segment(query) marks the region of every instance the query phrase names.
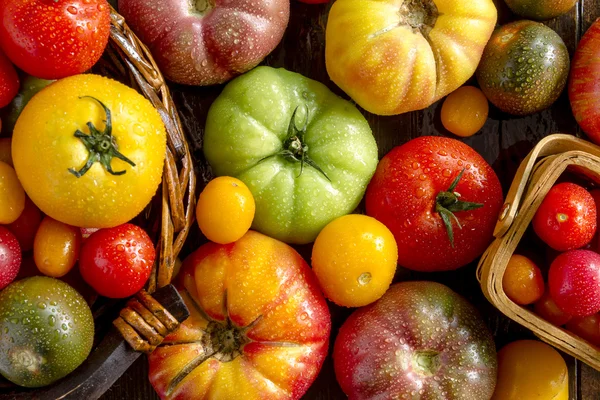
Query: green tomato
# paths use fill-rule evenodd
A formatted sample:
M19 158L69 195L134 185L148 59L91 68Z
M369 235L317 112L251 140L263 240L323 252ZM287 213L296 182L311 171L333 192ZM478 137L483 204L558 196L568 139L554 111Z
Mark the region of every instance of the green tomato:
M0 117L2 118L3 126L3 132L7 132L11 135L18 118L25 107L31 98L45 87L54 82L53 80L46 80L27 75L22 81L19 92L9 105L0 111Z
M350 213L357 207L376 168L378 159L377 146L367 121L355 106L335 95L323 84L286 70L267 67L259 67L231 81L209 109L205 133L204 153L215 174L237 177L247 185L255 198L256 210L253 228L272 237L290 243L302 244L312 242L323 227L335 218Z
M0 373L9 380L21 386L30 387L38 387L50 384L70 373L86 359L92 348L94 336L94 322L91 311L82 296L65 282L49 277L36 276L12 283L0 293Z

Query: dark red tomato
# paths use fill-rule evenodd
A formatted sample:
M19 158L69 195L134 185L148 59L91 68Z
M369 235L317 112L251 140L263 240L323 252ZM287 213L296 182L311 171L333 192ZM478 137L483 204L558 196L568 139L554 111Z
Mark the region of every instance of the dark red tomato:
M550 267L548 278L548 283L551 297L559 308L569 315L582 317L594 314L600 311L600 255L592 251L586 250L572 250L558 255Z
M557 326L561 326L567 323L572 317L561 310L551 298L549 290L546 291L540 300L537 301L534 306L534 310L536 314L545 320Z
M569 96L573 113L577 121L585 133L596 143L600 145L600 21L596 21L585 34L579 43L572 62L568 88Z
M7 106L19 92L19 79L15 69L9 60L0 49L0 108Z
M155 250L151 240L144 230L137 226L130 224L124 224L113 228L101 229L93 234L84 242L80 256L79 266L81 274L84 280L97 291L100 295L113 298L122 298L131 296L140 290L149 278L155 258Z
M600 346L600 315L594 314L589 316L583 317L578 317L574 318L566 324L566 329L570 331L585 340L591 343L596 346Z
M9 230L4 227L0 226L0 290L4 288L12 282L18 274L22 259L21 249L17 240L13 234Z
M23 211L16 221L6 226L17 239L20 245L22 251L28 251L33 249L33 243L38 228L41 222L42 216L40 211L30 199L26 197L24 210Z
M85 72L95 64L102 54L108 42L110 27L110 8L106 0L3 0L0 9L0 45L14 64L31 75L45 79L56 79Z
M420 137L394 149L381 160L366 193L366 204L367 214L374 217L386 225L395 236L399 251L398 264L414 270L425 271L453 270L469 263L482 254L492 240L493 231L503 200L499 180L489 164L474 150L458 140L440 137Z
M595 235L597 224L597 214L595 202L591 194L581 186L566 182L558 184L551 188L538 209L532 221L534 230L539 237L548 245L557 251L564 251L581 248L589 243Z

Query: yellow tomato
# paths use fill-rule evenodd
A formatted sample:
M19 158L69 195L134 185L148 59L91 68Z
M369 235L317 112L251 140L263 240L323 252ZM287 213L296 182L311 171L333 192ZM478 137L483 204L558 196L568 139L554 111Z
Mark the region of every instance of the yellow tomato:
M568 400L568 371L564 360L558 352L547 344L538 341L528 340L522 340L508 344L498 352L498 381L492 400Z
M468 137L473 135L479 131L484 125L487 119L489 111L489 107L488 100L480 89L470 86L464 86L449 94L443 104L441 112L441 119L444 126L447 130L460 137Z
M8 164L12 166L13 166L12 158L11 153L11 139L9 138L0 138L0 161Z
M525 256L514 254L509 261L503 277L503 289L508 297L517 304L522 305L527 305L538 301L543 296L545 288L543 277L541 272L535 263Z
M17 177L15 171L11 166L4 162L0 161L0 224L9 224L17 220L24 209L25 205L25 193L23 188Z
M141 212L154 195L161 180L166 147L166 132L160 116L148 100L132 89L116 81L96 75L76 75L57 81L36 94L25 107L16 124L12 140L12 154L16 172L30 198L46 214L59 221L75 226L93 228L111 227L125 223Z
M78 259L81 242L81 232L79 228L64 224L47 216L41 223L36 234L34 241L34 261L40 272L48 276L57 278L66 275L73 267Z
M205 188L200 195L196 211L196 216L200 229L207 238L215 243L224 244L235 242L243 236L250 229L255 213L255 202L252 194L246 185L241 181L235 178L224 176L213 179Z
M327 225L319 234L314 244L312 254L312 267L326 296L332 301L339 305L349 307L360 307L378 300L387 290L393 279L397 264L398 254L397 245L394 237L387 227L375 219L364 215L353 214L338 218Z

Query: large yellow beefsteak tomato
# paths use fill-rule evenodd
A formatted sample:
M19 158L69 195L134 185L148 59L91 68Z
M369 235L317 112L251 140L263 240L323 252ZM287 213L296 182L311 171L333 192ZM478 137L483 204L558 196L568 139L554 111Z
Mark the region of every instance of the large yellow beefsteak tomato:
M331 8L326 31L326 60L327 70L331 79L367 111L382 115L393 115L425 108L459 87L473 75L497 21L497 10L491 0L337 0Z

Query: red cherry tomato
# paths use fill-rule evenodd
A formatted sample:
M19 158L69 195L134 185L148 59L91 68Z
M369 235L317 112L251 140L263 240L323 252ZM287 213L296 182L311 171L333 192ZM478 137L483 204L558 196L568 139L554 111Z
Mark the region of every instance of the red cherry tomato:
M149 278L155 258L155 251L153 243L144 230L132 224L125 224L113 228L101 229L93 234L84 242L80 257L80 269L83 279L101 295L113 298L122 298L131 296L140 290Z
M46 79L56 79L85 72L97 62L107 45L110 29L110 8L106 0L4 0L0 9L0 45L14 64L31 75Z
M27 251L32 250L34 239L42 218L41 212L27 196L25 202L25 207L23 211L16 221L6 226L14 235L19 242L22 251Z
M545 320L557 326L561 326L567 323L572 317L561 310L551 298L549 290L546 291L540 300L537 301L534 306L534 310L536 314Z
M9 60L0 49L0 108L7 106L17 94L19 90L19 79L15 69Z
M583 317L597 313L600 309L600 255L590 250L572 250L558 256L551 265L548 277L548 283L552 299L562 311L573 316Z
M574 318L566 324L566 329L570 331L585 340L591 343L596 346L600 346L600 315L594 314L586 317L578 317Z
M17 240L13 234L8 229L0 226L0 290L4 288L13 281L18 274L22 259L21 249Z
M532 221L534 230L539 237L552 248L559 251L565 251L580 248L588 244L594 237L597 225L597 214L595 202L591 194L581 186L572 183L565 182L556 185L549 191L536 213Z

